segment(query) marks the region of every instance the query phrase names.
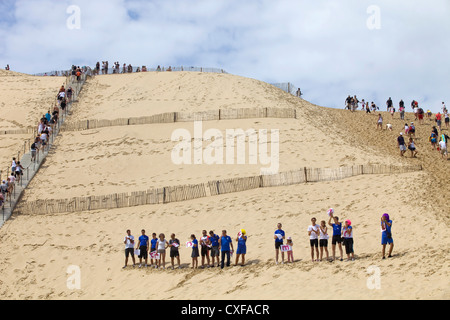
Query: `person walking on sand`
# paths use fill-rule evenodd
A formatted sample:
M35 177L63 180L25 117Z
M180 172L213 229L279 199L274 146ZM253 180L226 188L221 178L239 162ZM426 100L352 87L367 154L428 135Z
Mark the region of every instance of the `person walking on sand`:
M178 268L180 269L181 267L180 262L180 258L179 251L180 241L176 238L174 233L171 234L171 239L169 240L170 254L172 270L174 269L174 259L177 258Z
M443 160L448 160L448 154L447 145L446 141L442 140L442 138L441 137L439 144L440 153Z
M231 252L235 251L234 250L234 249L231 237L228 236L226 230L222 230L222 236L219 241L219 242L221 249L221 269L223 269L225 264L225 256L227 259L226 266L229 267L230 265ZM231 249L230 251L230 247L231 245Z
M201 250L202 264L201 268L205 268L205 257L207 261L207 267L210 267L210 249L211 243L207 234L207 232L208 231L204 230L202 231L202 235L200 239Z
M279 251L281 251L280 247L283 245L283 241L285 238L285 233L282 229L282 224L278 222L277 229L274 234L275 244L276 258L275 260L278 265ZM284 252L281 252L282 262L284 265Z
M311 254L312 262L319 261L318 239L320 233L319 229L319 225L316 224L316 218L312 218L311 220L312 224L308 228L308 235L310 239ZM316 259L314 259L314 252L316 252Z
M391 258L394 245L392 235L391 229L392 227L392 220L389 219L389 216L386 212L381 218L381 226L382 238L381 242L382 246L382 259L385 259L385 253L386 245L389 244L390 246L389 251L388 258Z
M130 254L133 261L133 267L135 266L136 262L135 263L134 250L134 236L131 235L131 231L130 230L126 230L126 234L127 234L124 239L125 249L125 264L123 268L125 269L126 268L128 263L128 258Z
M352 224L350 220L346 220L342 229L342 236L344 239L344 244L347 256L347 261L353 261L355 260L354 256L354 252L353 245L354 244L353 237L353 227L350 225Z
M319 261L322 261L323 257L323 251L325 251L327 261L329 261L328 245L328 241L329 237L327 231L328 231L327 228L326 223L323 219L319 228L320 234L319 238L320 256Z
M211 266L213 267L215 266L214 262L217 258L217 267L221 266L220 265L219 257L220 253L219 244L220 237L211 230L209 233L210 236L209 239L211 243Z
M160 256L160 258L158 262L158 268L161 268L161 260L162 262L162 269L165 269L165 264L166 250L169 245L168 246L168 242L165 238L165 237L164 233L160 233L162 234L159 234L159 238L157 241L157 245L158 251L157 251Z
M398 146L400 150L400 156L403 157L405 152L406 152L406 146L405 141L403 136L403 132L400 132L400 134L398 138L397 139Z
M408 148L411 152L411 156L412 158L416 158L417 153L418 153L416 149L415 143L412 137L411 139L410 137L409 141Z
M237 267L239 260L239 259L242 255L242 259L241 266L244 266L245 264L246 247L246 243L247 239L246 232L244 229L241 229L241 230L238 234L236 239L237 245L236 257L235 264Z
M149 238L146 234L145 236L145 231L143 228L141 231L141 235L138 239L138 243L136 249L138 249L140 250L139 255L139 268L143 267L142 266L142 259L145 259L145 267L147 267L148 259L148 246Z
M192 235L191 233L192 251L191 255L192 261L192 269L197 269L198 267L198 260L199 254L198 241L193 233Z
M377 129L378 129L382 130L383 128L383 119L381 114L378 115L377 125Z

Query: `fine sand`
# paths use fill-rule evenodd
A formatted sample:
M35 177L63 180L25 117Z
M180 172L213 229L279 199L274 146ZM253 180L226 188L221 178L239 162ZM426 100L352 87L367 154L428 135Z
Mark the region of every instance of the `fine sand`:
M392 121L395 132L376 131L376 116L318 107L259 81L225 74L174 73L100 76L89 81L69 121L88 119L111 119L142 116L172 111L202 111L216 108L295 107L300 119L256 119L203 122L204 128L280 129L280 171L309 167L336 167L355 164L378 163L399 165L420 164L425 170L406 174L358 176L342 180L254 190L182 202L89 212L36 215L23 214L13 216L0 230L0 252L4 258L0 268L0 295L7 299L263 299L446 299L450 298L448 253L449 163L440 159L436 151L430 149L427 140L430 124L418 126L418 146L420 154L417 159L399 158L395 140L402 127L399 120ZM171 133L178 128L192 129L192 122L103 128L76 132L63 132L56 140L54 149L26 192L23 200L129 192L148 188L207 181L216 178L257 175L262 165L175 165L170 160L170 153L175 143L170 140ZM169 270L170 258L166 257L166 270L128 268L123 271L125 230L130 228L136 239L143 227L150 233L175 233L183 244L193 232L199 237L202 230L227 231L233 239L241 228L246 228L248 235L247 266L221 269L190 270L190 248L180 247L182 270ZM332 206L341 220L353 220L356 261L311 263L307 229L311 218L327 219L326 210ZM274 265L273 234L279 221L288 235L293 237L295 264ZM394 258L381 260L380 216L386 212L393 218ZM81 289L71 291L67 285L69 266L78 266L81 273ZM375 266L381 273L380 289L370 289L370 272Z
M1 90L0 101L0 131L13 130L19 130L37 126L40 118L54 105L56 95L60 86L66 82L66 77L37 77L10 71L0 70L0 86ZM10 166L12 157L17 157L19 151L23 156L24 148L24 141L27 140L26 149L28 153L28 140L32 138L32 134L13 134L0 134L0 170L4 171Z

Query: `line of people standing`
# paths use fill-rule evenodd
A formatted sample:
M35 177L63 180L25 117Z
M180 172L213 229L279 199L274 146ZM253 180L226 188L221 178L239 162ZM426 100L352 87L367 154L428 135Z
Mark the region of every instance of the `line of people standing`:
M127 267L129 256L133 259L133 267L136 263L135 256L135 250L137 250L139 261L139 268L149 266L148 262L150 255L150 266L159 269L165 269L166 250L170 248L171 268L175 269L175 259L177 260L178 268L181 268L179 248L181 244L173 232L169 241L162 232L157 238L156 233L152 233L152 240L148 237L143 229L135 247L135 241L130 230L127 230L127 234L124 239L125 249L125 264L123 268ZM190 237L189 245L192 249L191 256L193 269L198 269L198 259L201 254L202 260L201 268L220 267L222 270L225 266L229 267L231 263L231 257L234 252L233 242L226 230L222 230L222 236L216 234L211 230L208 235L206 230L203 230L199 241L193 233ZM235 238L237 245L235 265L245 265L246 246L247 238L246 232L243 228ZM219 255L222 257L219 262Z

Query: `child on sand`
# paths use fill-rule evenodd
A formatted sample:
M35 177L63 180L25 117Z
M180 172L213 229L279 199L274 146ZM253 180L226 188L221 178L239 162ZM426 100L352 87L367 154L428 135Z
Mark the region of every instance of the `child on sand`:
M287 259L288 263L292 263L294 262L293 253L293 244L292 237L288 237L287 240L286 245L290 246L290 251L287 252Z
M170 254L172 269L174 269L174 261L175 257L177 258L178 268L180 269L181 267L180 262L180 258L179 251L180 241L176 238L174 233L171 234L171 239L169 240Z

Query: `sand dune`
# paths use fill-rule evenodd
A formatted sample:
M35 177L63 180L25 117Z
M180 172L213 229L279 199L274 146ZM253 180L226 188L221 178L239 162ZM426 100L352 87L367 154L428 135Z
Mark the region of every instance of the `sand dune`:
M450 298L447 256L449 252L448 207L448 165L427 147L426 136L430 125L418 126L419 159L399 158L394 138L401 130L399 120L392 121L395 132L376 132L375 116L315 106L256 80L220 74L172 73L100 76L89 82L72 114L71 121L142 116L170 111L200 111L217 108L254 107L296 107L300 119L256 119L203 122L206 128L226 129L231 127L280 129L280 171L304 166L323 167L368 163L405 164L423 164L424 171L405 174L359 176L337 181L258 189L183 202L90 212L37 215L15 215L0 231L0 251L5 260L0 266L1 279L0 294L7 299L249 299L446 299ZM25 194L24 200L65 197L78 195L141 190L151 186L201 182L214 177L246 176L259 171L260 166L177 166L170 162L171 132L180 127L190 128L192 123L178 123L104 128L77 132L65 132L55 141L55 148ZM190 270L190 250L181 247L182 270L122 269L124 258L122 240L128 227L136 237L140 229L170 235L173 231L183 244L192 232L199 236L202 229L219 231L226 228L232 237L243 227L249 232L247 266L223 269ZM332 206L341 219L351 219L354 227L356 261L311 263L307 229L311 218L326 219L326 210ZM280 265L274 263L273 233L279 221L288 235L293 237L295 263ZM394 255L393 259L381 260L380 217L386 211L393 218ZM67 286L67 267L77 265L81 272L81 290L70 290ZM381 271L381 288L373 291L367 285L370 266L376 266Z
M66 77L37 77L10 71L0 70L0 86L2 93L0 96L0 131L24 129L31 127L37 126L39 120L49 109L55 101L56 94L60 86L65 83ZM19 150L23 155L24 140L31 138L32 134L2 134L0 137L0 169L4 169L9 165L13 156L17 156Z

